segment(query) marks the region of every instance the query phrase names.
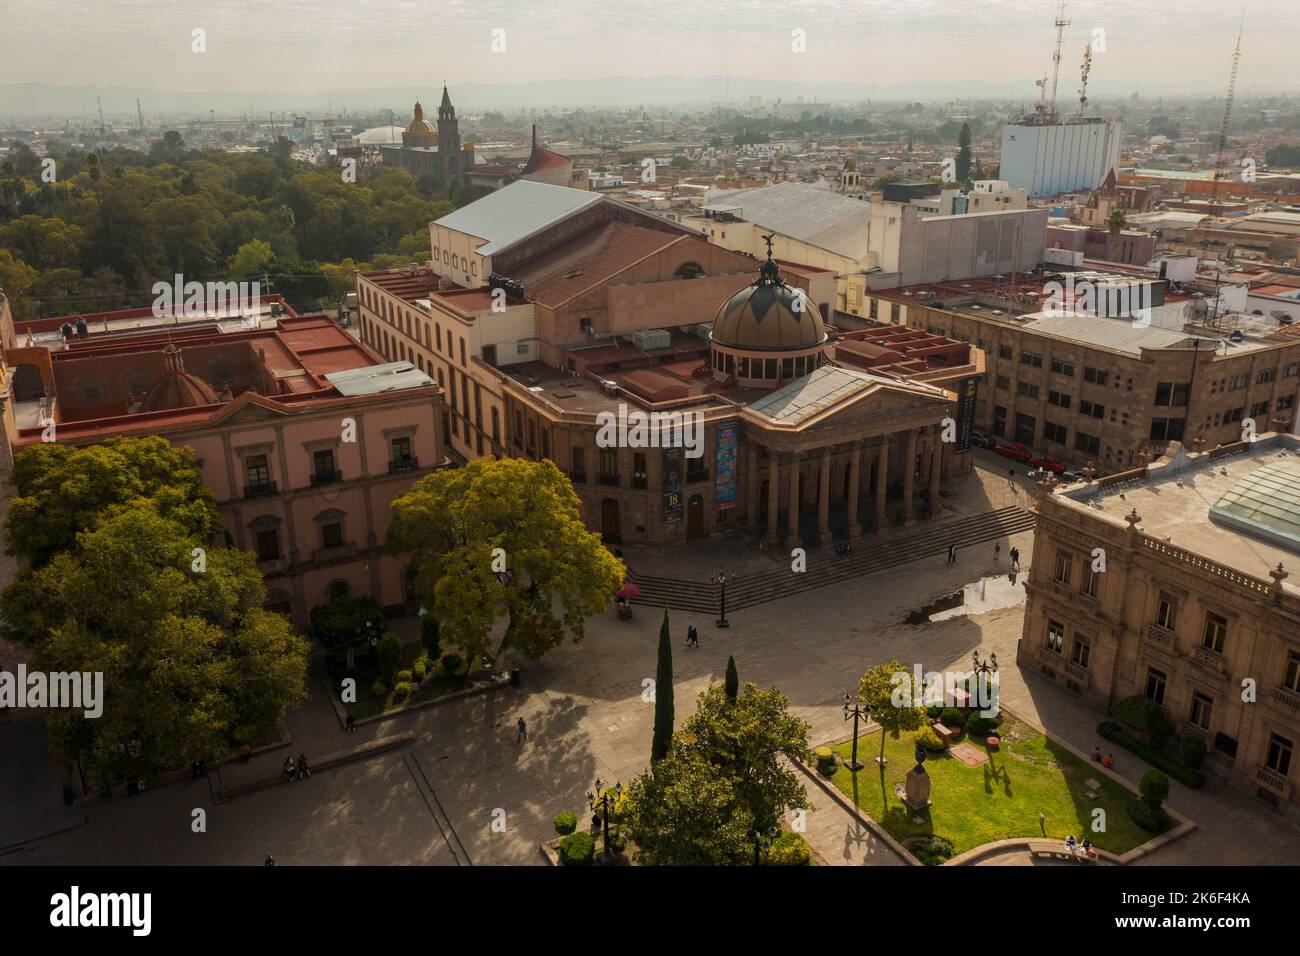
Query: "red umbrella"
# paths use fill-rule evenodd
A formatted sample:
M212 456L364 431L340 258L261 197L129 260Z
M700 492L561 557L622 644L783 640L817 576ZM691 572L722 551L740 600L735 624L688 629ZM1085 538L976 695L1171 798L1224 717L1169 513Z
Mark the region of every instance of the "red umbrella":
M638 597L640 592L639 586L630 582L625 582L623 586L616 592L615 596L620 599L629 600Z

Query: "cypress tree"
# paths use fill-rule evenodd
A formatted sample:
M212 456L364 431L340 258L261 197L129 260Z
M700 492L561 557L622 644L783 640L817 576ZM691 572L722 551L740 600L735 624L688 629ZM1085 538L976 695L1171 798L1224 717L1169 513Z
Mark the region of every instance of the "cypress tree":
M668 613L665 608L659 639L657 668L655 683L655 710L651 760L656 762L668 754L672 738L674 721L673 675L670 634Z
M738 683L738 675L736 666L734 656L729 656L725 679L725 693L729 699L734 700L737 698L739 686Z

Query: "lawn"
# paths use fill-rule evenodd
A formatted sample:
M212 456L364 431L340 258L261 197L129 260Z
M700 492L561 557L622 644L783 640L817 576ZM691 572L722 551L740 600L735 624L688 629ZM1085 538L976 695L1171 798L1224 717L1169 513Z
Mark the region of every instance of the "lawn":
M832 782L892 835L906 844L908 838L933 834L950 840L956 855L990 842L1016 837L1089 838L1098 848L1122 854L1152 837L1129 818L1125 807L1136 795L1080 758L1004 711L1001 749L991 752L982 739L970 742L989 757L989 761L970 768L948 753L929 754L924 766L931 778L930 807L923 811L909 811L895 791L915 764L914 733L903 733L897 741L886 736L885 753L887 763L883 775L876 761L880 746L879 732L859 738L859 759L865 766L855 776L842 763ZM1092 832L1092 812L1099 807L1106 811L1106 831ZM1096 800L1087 799L1084 781L1091 778L1101 782ZM845 763L849 759L850 742L833 748ZM1046 818L1040 830L1039 812Z
M466 674L450 675L443 673L441 663L433 675L428 677L407 697L399 699L391 688L383 698L373 696L370 689L378 678L375 655L357 655L355 669L350 672L346 670L344 657L327 656L325 664L332 686L339 687L344 677L356 678L358 700L354 703L343 703L344 711L357 720L441 696L467 687L471 684ZM419 643L403 645L403 669L408 669L424 651Z

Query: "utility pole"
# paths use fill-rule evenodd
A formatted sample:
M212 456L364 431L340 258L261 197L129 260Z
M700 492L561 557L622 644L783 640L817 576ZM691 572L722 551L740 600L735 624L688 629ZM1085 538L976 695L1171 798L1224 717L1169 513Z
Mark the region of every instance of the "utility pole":
M142 134L145 130L145 122L140 101L137 97L137 110L139 129Z
M1223 170L1223 160L1226 149L1228 128L1235 92L1235 85L1241 51L1240 44L1244 23L1244 10L1243 8L1237 39L1232 58L1232 65L1226 95L1225 105L1220 134L1218 139L1212 185L1212 202L1217 202Z
M1061 0L1059 10L1055 22L1057 32L1053 60L1053 75L1049 108L1053 123L1057 117L1056 102L1060 63L1062 55L1063 32L1065 27L1070 25L1070 21L1064 18L1065 0Z

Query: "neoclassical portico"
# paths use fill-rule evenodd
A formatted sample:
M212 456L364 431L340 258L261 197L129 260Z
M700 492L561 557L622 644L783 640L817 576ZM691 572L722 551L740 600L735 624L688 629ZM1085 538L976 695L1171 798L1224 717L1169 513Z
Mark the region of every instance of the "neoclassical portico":
M748 407L743 414L746 455L746 518L751 527L759 524L761 510L767 540L793 547L804 541L801 511L816 514L816 544L832 543L831 506L844 506L849 539L860 537L865 527L878 533L892 526L888 506L891 487L902 497L898 523L905 527L915 523L920 509L916 499L922 487L926 490L925 517L937 515L944 466L943 420L949 416L949 394L936 387L898 381L836 366L826 366Z

